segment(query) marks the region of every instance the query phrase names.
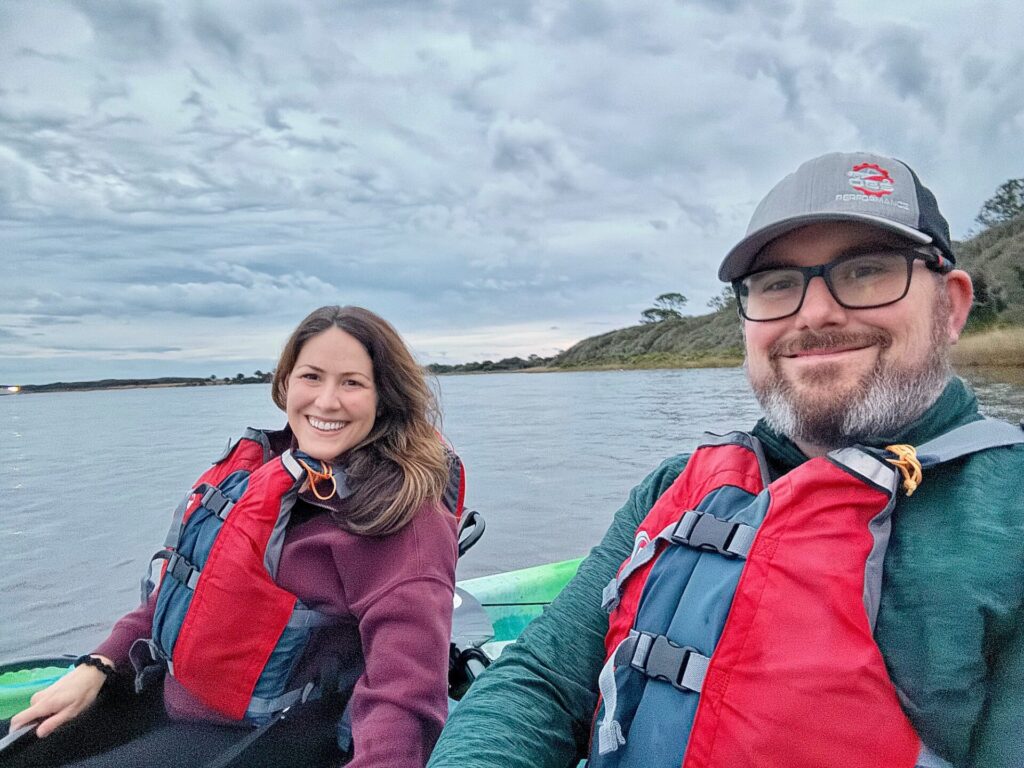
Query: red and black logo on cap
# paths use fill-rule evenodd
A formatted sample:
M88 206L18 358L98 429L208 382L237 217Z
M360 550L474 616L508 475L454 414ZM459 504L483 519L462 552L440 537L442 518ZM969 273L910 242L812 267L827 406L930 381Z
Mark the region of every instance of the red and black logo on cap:
M850 186L863 194L874 197L883 197L893 193L895 186L894 182L887 169L883 168L879 165L874 163L860 163L853 166L852 170L848 172Z

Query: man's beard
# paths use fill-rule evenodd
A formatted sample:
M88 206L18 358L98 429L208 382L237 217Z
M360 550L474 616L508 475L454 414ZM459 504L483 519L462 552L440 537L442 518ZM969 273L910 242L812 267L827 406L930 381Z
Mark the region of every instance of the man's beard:
M764 413L765 420L772 430L796 440L831 449L851 445L869 438L881 438L893 435L923 414L941 394L950 377L949 346L945 333L949 311L948 303L940 300L935 307L928 355L922 362L907 367L895 359L886 359L885 352L892 344L891 335L881 329L865 334L810 331L784 344L778 343L768 350L773 373L758 380L751 379L751 385ZM878 346L880 350L875 366L850 388L840 388L835 385L836 367L825 365L803 375L802 383L813 392L802 392L781 374L778 356L804 349L838 348L866 343Z

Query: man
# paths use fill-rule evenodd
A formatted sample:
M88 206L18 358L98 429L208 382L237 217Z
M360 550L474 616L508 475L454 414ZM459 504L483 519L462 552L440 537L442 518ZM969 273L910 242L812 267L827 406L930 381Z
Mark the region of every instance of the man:
M560 597L485 674L455 711L430 762L430 766L567 766L589 755L592 764L624 766L1024 766L1024 497L1017 486L1024 475L1024 444L988 448L914 472L928 457L911 449L980 419L975 398L949 368L949 351L965 323L973 299L970 277L955 266L947 225L932 196L909 167L896 159L858 153L826 155L807 162L777 185L756 209L745 238L727 254L718 275L736 289L744 327L747 375L765 414L749 436L732 436L665 462L634 489L606 534ZM714 481L709 495L693 494L705 465L738 455L771 485L742 490L748 480ZM686 517L710 524L704 541L656 539L658 516L681 493L683 509L667 512L676 532ZM782 567L804 539L828 554L807 566ZM672 633L702 633L711 625L717 645L685 647ZM644 612L667 613L665 636L640 631ZM889 464L902 464L908 482L868 503L897 472ZM874 511L843 534L842 517L865 504ZM736 641L736 626L753 615L763 623ZM1010 425L980 422L982 442ZM728 697L749 678L754 692L739 702ZM742 511L710 515L727 495ZM852 572L854 598L843 603L838 595ZM832 567L854 550L853 565L841 574ZM818 606L840 617L818 627ZM689 587L664 587L686 570ZM770 535L791 520L793 530ZM731 538L714 538L725 525Z

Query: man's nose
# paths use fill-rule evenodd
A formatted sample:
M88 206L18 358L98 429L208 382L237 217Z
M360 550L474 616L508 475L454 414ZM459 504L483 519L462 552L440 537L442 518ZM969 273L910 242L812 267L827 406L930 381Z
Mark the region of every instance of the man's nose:
M818 276L810 278L802 305L796 316L798 327L816 329L846 322L846 310L836 300L831 293L823 277Z

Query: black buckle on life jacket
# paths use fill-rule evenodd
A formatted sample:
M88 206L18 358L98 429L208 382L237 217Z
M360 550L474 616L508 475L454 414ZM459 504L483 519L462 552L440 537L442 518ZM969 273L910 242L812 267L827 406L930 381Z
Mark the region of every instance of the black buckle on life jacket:
M656 635L645 632L638 632L635 637L636 643L632 651L629 663L632 668L651 678L667 682L680 691L699 692L706 674L709 658L700 654L697 649L689 646L679 646L663 635Z
M152 638L142 638L135 641L129 649L129 659L136 673L134 681L134 688L136 695L152 690L158 681L162 680L168 668L168 661L162 654Z
M214 486L207 489L201 500L201 505L213 514L222 519L226 518L235 502L227 496L218 488Z
M749 547L749 542L744 546L733 546L734 539L741 528L750 528L738 522L720 520L709 513L695 510L688 510L680 519L670 536L671 542L697 549L716 552L728 558L745 557Z
M184 557L177 553L173 553L168 560L166 572L191 590L196 588L201 571Z

